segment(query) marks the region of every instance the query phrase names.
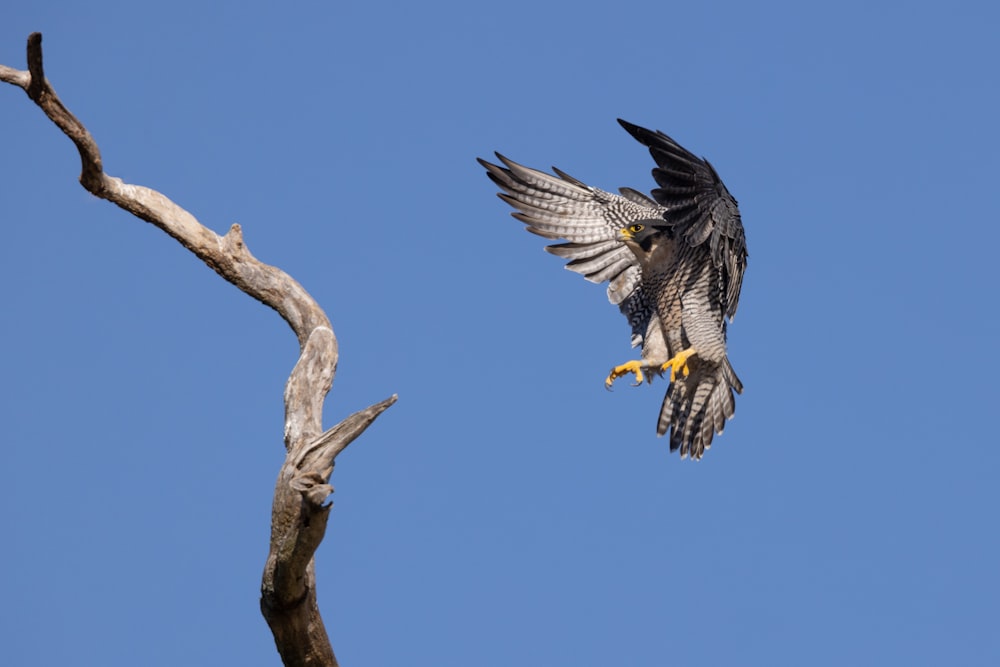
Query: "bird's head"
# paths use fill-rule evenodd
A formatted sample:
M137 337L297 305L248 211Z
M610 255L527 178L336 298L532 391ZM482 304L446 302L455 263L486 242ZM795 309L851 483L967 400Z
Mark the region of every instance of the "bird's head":
M664 253L673 253L673 237L671 228L660 221L652 220L647 220L633 223L619 230L618 239L626 245L643 265L649 262L655 256Z

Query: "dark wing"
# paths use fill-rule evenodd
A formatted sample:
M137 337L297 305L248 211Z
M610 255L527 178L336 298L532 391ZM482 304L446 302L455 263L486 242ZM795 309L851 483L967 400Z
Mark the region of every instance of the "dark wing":
M712 261L721 274L724 312L730 320L735 315L747 262L746 242L737 203L709 162L692 154L663 132L654 132L619 119L619 123L637 140L648 147L658 166L651 171L659 187L651 192L656 201L667 209L664 218L674 226L675 237L684 239L692 248L708 242Z
M589 186L557 169L553 169L555 176L521 165L497 153L504 167L479 159L489 176L503 191L497 195L514 208L513 217L525 223L529 231L548 239L563 239L567 242L546 246L548 252L570 260L565 267L596 283L609 281L608 296L629 320L633 333L633 345L640 345L654 310L640 287L640 268L632 252L618 240L618 230L637 221L655 219L661 223L666 209L641 193L625 188L617 195Z

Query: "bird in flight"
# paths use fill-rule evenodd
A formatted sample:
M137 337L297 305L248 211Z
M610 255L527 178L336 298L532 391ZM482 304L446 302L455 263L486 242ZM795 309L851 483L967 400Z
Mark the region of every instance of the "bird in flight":
M546 247L548 252L571 261L565 267L596 283L608 282L608 297L628 319L632 332L632 346L641 348L641 358L613 367L604 383L609 389L619 377L634 376L636 386L657 376L668 375L670 383L658 415L657 435L669 435L670 451L679 450L681 457L700 459L735 411L735 393L744 389L727 356L727 322L735 316L747 261L746 241L737 203L709 162L692 154L663 132L651 131L618 119L623 128L648 148L657 166L651 172L658 186L647 196L631 188L621 188L618 195L594 188L553 167L554 175L525 167L497 153L501 165L478 159L492 181L502 189L498 196L516 210L511 215L526 224L528 231L548 239L565 241Z

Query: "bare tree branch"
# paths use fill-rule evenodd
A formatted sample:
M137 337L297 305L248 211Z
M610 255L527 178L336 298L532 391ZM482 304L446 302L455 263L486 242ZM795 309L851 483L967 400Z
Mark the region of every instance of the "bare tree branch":
M324 433L322 427L322 406L334 378L338 359L338 343L327 316L305 289L285 272L256 260L245 245L239 224L235 223L223 237L201 225L195 217L155 190L125 183L104 173L99 147L82 123L63 105L44 74L40 32L28 37L27 52L28 72L0 65L0 80L20 87L75 144L81 156L81 184L93 194L162 229L239 289L277 311L289 324L300 342L300 356L285 386L285 442L287 456L278 477L274 495L270 551L263 574L261 606L285 665L337 665L317 604L313 554L323 538L331 505L324 502L334 489L328 484L336 456L397 399L395 395L352 415Z

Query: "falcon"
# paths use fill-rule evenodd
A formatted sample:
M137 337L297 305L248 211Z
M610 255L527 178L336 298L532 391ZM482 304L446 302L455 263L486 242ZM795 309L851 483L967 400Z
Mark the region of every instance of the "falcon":
M511 215L526 224L528 231L548 239L565 241L545 247L551 254L570 260L565 267L596 283L608 282L607 295L627 319L632 331L632 347L641 347L641 358L613 367L604 383L609 390L619 377L632 376L637 386L657 376L667 376L670 382L657 419L657 435L669 432L670 451L679 450L682 458L700 459L735 411L735 394L744 389L727 356L727 322L735 316L747 261L745 236L737 204L710 163L694 155L661 131L651 131L618 119L623 128L648 149L657 166L651 172L658 186L647 196L631 188L621 188L618 195L595 188L553 167L554 175L526 167L496 153L501 165L478 159L492 181L503 190L497 195L516 210Z

